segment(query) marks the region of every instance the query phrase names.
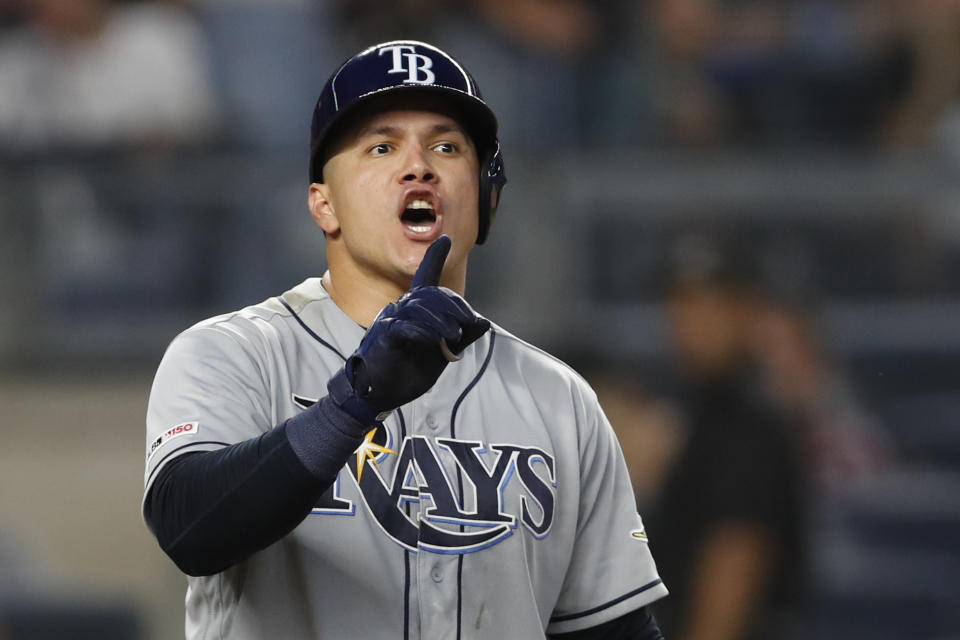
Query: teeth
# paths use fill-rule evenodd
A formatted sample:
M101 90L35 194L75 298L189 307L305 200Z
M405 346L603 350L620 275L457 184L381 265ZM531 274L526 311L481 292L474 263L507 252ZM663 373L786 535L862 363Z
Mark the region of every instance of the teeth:
M430 231L432 227L431 226L417 225L410 225L409 228L415 232L422 233Z
M422 209L433 210L433 206L427 201L418 199L419 200L414 200L406 207L409 209Z

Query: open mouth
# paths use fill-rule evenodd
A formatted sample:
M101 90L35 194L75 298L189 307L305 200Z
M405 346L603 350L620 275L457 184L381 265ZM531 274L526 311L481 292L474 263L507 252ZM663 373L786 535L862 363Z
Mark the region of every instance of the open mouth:
M410 230L417 233L425 233L430 231L433 227L437 218L432 204L426 200L420 199L413 199L404 210L401 216L402 223Z

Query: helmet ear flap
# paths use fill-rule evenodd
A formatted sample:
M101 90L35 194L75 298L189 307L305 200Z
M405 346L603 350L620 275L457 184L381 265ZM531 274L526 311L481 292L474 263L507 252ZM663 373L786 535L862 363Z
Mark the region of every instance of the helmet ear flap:
M499 141L495 141L494 148L486 153L480 164L479 197L479 216L478 235L476 244L483 244L486 240L497 211L502 190L507 181L503 159L500 149Z

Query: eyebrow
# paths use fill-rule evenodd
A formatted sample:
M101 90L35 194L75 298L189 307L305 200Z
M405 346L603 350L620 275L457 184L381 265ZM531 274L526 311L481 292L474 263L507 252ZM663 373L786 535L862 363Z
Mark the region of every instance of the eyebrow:
M368 136L401 137L403 131L399 126L385 125L365 127L358 132L357 137L362 138ZM456 124L451 124L443 123L433 125L429 131L429 135L439 135L449 133L458 133L467 136L466 131L460 126Z

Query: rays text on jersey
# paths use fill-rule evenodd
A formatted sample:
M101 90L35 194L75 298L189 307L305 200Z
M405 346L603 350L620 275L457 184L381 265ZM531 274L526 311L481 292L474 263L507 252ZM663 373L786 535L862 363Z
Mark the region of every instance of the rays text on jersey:
M345 468L358 491L360 499L385 535L408 550L450 554L471 553L495 545L512 535L519 525L537 539L548 536L553 520L556 486L553 456L539 448L512 444L486 444L476 441L412 436L404 439L391 465L380 468L369 464L361 475L354 459ZM352 515L356 512L352 500L345 498L343 483L338 481L321 499L313 513L317 515ZM392 467L392 477L386 478L388 467Z

